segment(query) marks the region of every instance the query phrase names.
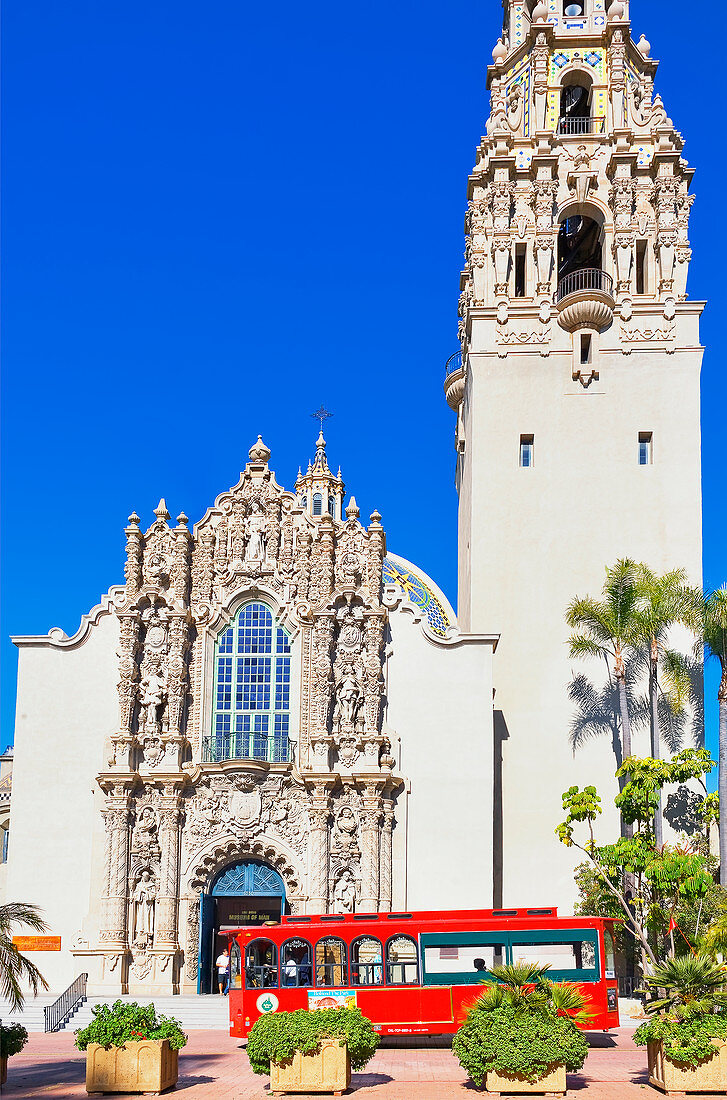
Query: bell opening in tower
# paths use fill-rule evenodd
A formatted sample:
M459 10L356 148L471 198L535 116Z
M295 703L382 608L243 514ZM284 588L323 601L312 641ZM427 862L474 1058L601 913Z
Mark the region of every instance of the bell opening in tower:
M559 135L575 136L593 133L596 126L600 126L600 120L594 119L591 113L591 82L587 74L577 71L569 74L561 87L559 117L557 131Z

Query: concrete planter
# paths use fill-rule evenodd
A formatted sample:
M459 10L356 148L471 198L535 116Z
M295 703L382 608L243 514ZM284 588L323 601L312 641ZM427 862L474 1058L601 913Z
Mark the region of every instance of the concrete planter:
M346 1044L337 1039L321 1039L319 1053L304 1054L299 1051L294 1052L292 1059L284 1063L271 1062L271 1091L273 1095L284 1093L332 1093L339 1096L349 1087L351 1078L350 1061Z
M501 1093L510 1094L535 1094L564 1095L566 1090L566 1074L564 1065L553 1064L549 1072L532 1083L520 1075L508 1075L504 1076L494 1071L486 1073L485 1088L487 1092L496 1095Z
M178 1079L178 1051L171 1048L167 1039L129 1042L123 1046L106 1049L101 1045L92 1043L87 1046L86 1079L86 1093L132 1093L136 1092L157 1093L176 1084Z
M647 1044L649 1083L667 1094L674 1093L690 1093L727 1092L727 1042L719 1039L712 1039L716 1054L694 1067L682 1067L665 1058L662 1041Z

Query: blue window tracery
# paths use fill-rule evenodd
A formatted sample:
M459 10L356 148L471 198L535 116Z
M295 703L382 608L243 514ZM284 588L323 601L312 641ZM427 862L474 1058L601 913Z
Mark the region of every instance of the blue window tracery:
M278 762L289 759L290 689L290 638L285 629L277 624L269 607L261 602L250 602L241 607L232 623L218 636L215 657L213 732L206 744L205 760L252 758Z

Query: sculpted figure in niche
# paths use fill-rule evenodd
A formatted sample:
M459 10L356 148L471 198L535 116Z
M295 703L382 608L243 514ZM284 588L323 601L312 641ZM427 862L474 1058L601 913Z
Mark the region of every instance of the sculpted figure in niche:
M146 869L142 872L133 894L133 942L151 943L153 939L154 925L154 913L157 890L150 871Z
M245 554L244 561L264 561L266 556L266 521L265 514L260 501L256 500L252 504L253 510L245 522L245 533L248 539Z
M336 818L335 831L333 839L333 847L342 855L358 854L357 835L357 820L350 807L344 807Z
M145 806L140 813L133 831L132 844L133 850L149 850L157 846L157 826L155 813L151 806Z
M341 874L337 882L334 892L334 908L335 912L342 914L354 912L356 897L356 889L354 880L350 871L346 869Z
M353 666L347 665L344 670L337 689L336 702L334 710L334 727L339 731L343 728L353 728L362 699L361 689L354 673Z
M158 711L163 702L165 693L165 683L157 668L153 668L146 673L141 682L140 689L141 702L145 712L144 727L156 730L158 726Z

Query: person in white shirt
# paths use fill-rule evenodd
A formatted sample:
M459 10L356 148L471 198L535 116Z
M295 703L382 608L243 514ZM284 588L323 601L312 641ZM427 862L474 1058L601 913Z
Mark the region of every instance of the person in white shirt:
M216 963L218 975L219 994L225 994L228 990L228 980L230 956L226 947L221 954L217 957Z

